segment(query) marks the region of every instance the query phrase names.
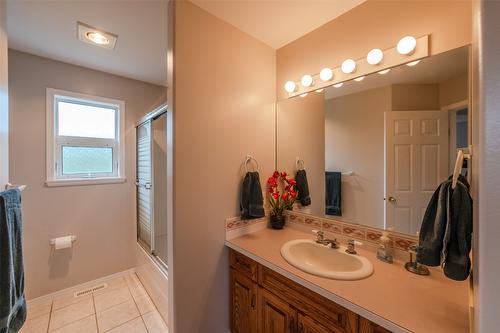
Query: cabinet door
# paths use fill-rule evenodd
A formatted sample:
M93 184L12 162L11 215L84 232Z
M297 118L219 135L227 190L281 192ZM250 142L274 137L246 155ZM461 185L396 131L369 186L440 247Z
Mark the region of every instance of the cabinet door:
M262 288L259 288L258 293L258 333L297 333L297 324L296 320L297 314L296 310L287 303Z
M392 332L362 317L359 317L359 333L390 333Z
M251 281L252 280L234 269L231 269L231 333L255 333L256 329L256 320L257 312L256 310L257 284Z
M298 317L298 333L329 333L333 332L311 318L305 315L299 314Z

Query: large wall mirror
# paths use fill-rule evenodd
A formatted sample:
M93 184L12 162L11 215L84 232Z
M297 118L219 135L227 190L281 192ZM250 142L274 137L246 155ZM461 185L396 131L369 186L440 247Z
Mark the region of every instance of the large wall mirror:
M297 204L294 209L309 214L414 235L419 231L424 212L431 197L438 185L452 174L458 149L467 149L470 141L470 122L468 68L469 47L464 47L426 58L411 66L405 64L380 73L370 74L360 81L351 80L307 95L279 101L277 105L277 168L294 174L301 169L306 171L311 201L310 205Z

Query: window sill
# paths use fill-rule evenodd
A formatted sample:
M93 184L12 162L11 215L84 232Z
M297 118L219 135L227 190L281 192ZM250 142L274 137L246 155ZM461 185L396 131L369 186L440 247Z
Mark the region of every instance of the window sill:
M79 178L77 179L67 179L47 180L44 184L48 187L71 186L99 185L100 184L108 184L125 183L127 178Z

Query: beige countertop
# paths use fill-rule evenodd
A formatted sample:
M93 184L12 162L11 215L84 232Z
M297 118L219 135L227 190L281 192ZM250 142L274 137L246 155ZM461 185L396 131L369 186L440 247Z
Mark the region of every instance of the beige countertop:
M313 235L294 229L287 228L280 230L264 229L226 241L226 245L289 278L378 324L396 332L459 333L469 331L468 281L459 282L447 279L440 270L432 269L430 276L419 276L405 271L403 262L397 261L392 264L386 264L377 259L375 253L358 247L358 253L368 258L374 266L374 273L368 278L355 281L341 281L318 277L304 272L288 264L282 257L280 253L281 246L287 241L295 239L312 239Z

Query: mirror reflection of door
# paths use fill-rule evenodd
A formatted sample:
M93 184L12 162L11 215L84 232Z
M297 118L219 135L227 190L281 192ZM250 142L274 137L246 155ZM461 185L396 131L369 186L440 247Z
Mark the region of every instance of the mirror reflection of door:
M416 234L419 230L428 203L435 190L448 176L448 157L449 137L448 114L444 111L401 111L397 112L386 112L385 140L386 144L385 154L386 158L386 193L385 197L386 213L386 228L392 228L397 231L409 234Z

